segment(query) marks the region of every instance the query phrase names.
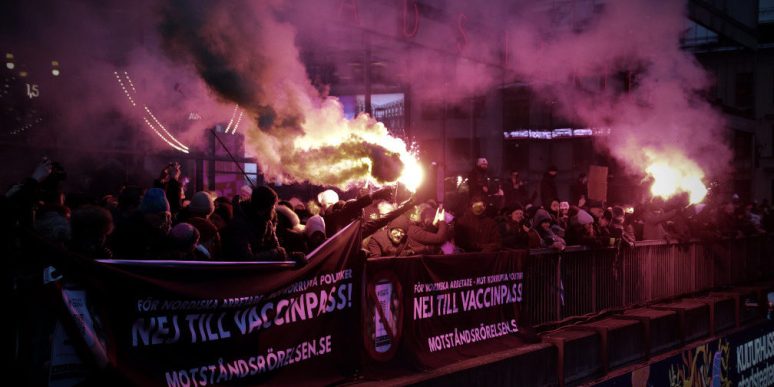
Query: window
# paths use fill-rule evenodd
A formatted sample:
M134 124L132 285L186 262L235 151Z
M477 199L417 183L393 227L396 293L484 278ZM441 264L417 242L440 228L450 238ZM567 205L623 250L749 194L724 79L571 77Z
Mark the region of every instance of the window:
M479 139L477 138L472 139L468 138L456 138L448 140L447 157L452 158L452 157L462 159L469 161L479 157L480 147Z
M774 23L774 0L759 0L759 8L758 19L759 23Z
M504 118L504 127L508 130L515 130L530 127L530 94L528 90L524 89L504 90L503 100Z
M735 105L738 107L753 107L753 72L742 72L736 74L735 83Z
M711 30L690 20L687 20L687 26L682 36L681 42L684 47L693 47L716 43L719 41L718 34Z
M751 133L744 132L740 131L735 131L734 136L734 160L738 161L745 160L751 160L753 156L752 151L753 137Z
M504 164L503 166L504 172L508 172L513 169L515 169L525 173L528 169L529 165L529 140L512 140L512 141L503 141L503 153L502 155Z

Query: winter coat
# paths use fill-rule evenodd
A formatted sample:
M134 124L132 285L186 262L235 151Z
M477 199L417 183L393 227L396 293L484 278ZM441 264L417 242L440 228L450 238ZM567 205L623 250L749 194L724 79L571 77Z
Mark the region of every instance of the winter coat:
M200 235L199 243L209 251L212 258L219 257L221 252L221 238L217 228L209 219L196 216L188 218L187 223L189 223L199 231Z
M136 212L116 224L115 229L111 236L114 257L128 259L160 259L160 256L166 249L168 241L168 230L157 228L148 223L145 218L151 216L157 216L152 214L144 214L140 212Z
M407 248L408 238L405 237L398 245L393 244L389 237L389 228L380 230L371 236L367 245L370 256L382 257L383 256L408 256L415 255L413 251Z
M501 222L499 225L502 244L504 248L525 249L529 247L529 233L523 229L523 222L517 223L509 219Z
M550 228L546 230L541 227L541 223L551 220L551 216L545 209L539 209L535 214L532 222L533 226L530 232L530 248L542 248L553 247L556 245L566 246L565 239L555 234Z
M587 185L578 179L570 188L571 198L570 205L579 205L579 201L582 196L588 200Z
M366 195L356 200L347 202L341 208L335 209L332 207L327 208L322 215L324 219L326 228L326 236L331 237L350 223L362 216L362 210L373 202L371 195Z
M491 218L483 216L478 216L468 211L458 220L455 226L455 239L456 245L468 252L492 252L500 250L502 246L497 223Z
M448 226L444 221L438 223L437 230L435 231L428 231L417 225L410 225L407 236L408 240L408 248L416 254L439 254L441 245L447 240Z
M284 260L288 258L284 249L279 244L275 228L273 210L272 217L252 215L249 203L246 203L238 212L235 208L234 218L221 232L222 245L223 249L222 259L226 260L249 261Z
M304 227L300 223L300 219L294 211L284 205L280 205L276 207L277 219L276 233L280 244L288 253L295 252L305 253L308 251L306 235L304 231Z
M170 207L170 212L173 214L177 214L182 208L182 200L180 196L182 185L178 180L171 178L165 182L158 179L154 180L153 186L156 188L160 188L164 190Z
M673 210L658 212L654 209L648 208L640 215L643 222L643 240L664 240L669 236L662 223L672 219L677 215L677 210Z

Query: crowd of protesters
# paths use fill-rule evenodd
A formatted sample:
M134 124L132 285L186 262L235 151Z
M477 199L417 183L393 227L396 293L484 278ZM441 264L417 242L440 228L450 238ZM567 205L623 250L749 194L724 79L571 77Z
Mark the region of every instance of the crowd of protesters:
M684 242L695 239L731 238L766 233L774 230L774 212L768 203L742 202L736 194L726 198L712 190L701 204L690 204L688 193L678 194L667 200L646 194L639 196L643 199L625 198L607 203L589 198L587 174L582 174L568 187L569 197L560 198L556 180L557 168L552 166L547 169L535 191L529 192L517 171L512 171L510 177L496 183L486 177L487 161L480 158L468 177L470 214L480 213L493 220L499 231L501 246L505 248L550 248L563 249L568 245L579 245L591 247L613 247L623 243L630 245L642 240L659 240L671 242ZM460 246L472 246L465 240L470 234L466 231L457 236ZM650 182L644 181L641 187L646 191ZM493 224L480 219L479 224Z
M7 215L4 236L20 236L19 230L26 229L45 242L91 258L256 261L294 260L303 263L307 254L354 220L362 218L363 248L371 256L400 256L465 252L492 252L507 248L553 248L561 250L568 245L611 247L643 240L686 241L693 238L734 237L766 232L774 229L774 216L768 204L744 203L734 196L727 199L712 197L697 205L688 205L687 194L668 199L650 198L639 203L605 203L587 198L587 177L583 174L569 187L570 197L558 198L555 167L548 168L537 189L530 193L516 170L504 181L494 184L488 176L486 159L479 159L467 179L467 195L463 204L448 210L437 202L413 197L400 205L393 203L395 191L391 187L363 193L356 198L344 202L334 190L325 190L308 203L294 197L283 201L269 186L243 187L235 197L215 197L211 192L201 191L184 198L180 164L169 163L150 187L125 186L119 193L96 200L75 203L67 199L61 188L65 173L61 166L48 160L41 162L30 178L12 187L3 198L2 209ZM7 241L7 246L24 255L24 238Z
M588 179L583 174L569 187L570 197L560 198L556 181L557 169L550 166L536 190L530 192L516 170L500 183L489 178L486 159L479 159L466 181L465 201L448 209L441 203L415 195L400 203L396 202L396 189L387 187L370 192L362 191L355 199L342 200L334 190L325 190L306 203L295 196L282 201L269 186L244 187L233 197L217 197L210 192L200 191L185 197L180 164L172 163L164 167L159 177L146 187L124 186L120 192L97 199L67 196L62 189L67 174L60 164L44 159L28 178L10 188L0 199L2 248L12 267L9 274L14 289L39 286L41 272L64 252L89 259L216 261L295 261L302 266L311 252L355 220L360 219L363 252L369 256L410 256L543 248L563 250L569 245L582 245L594 248L620 247L641 240L661 240L681 242L696 238L707 239L753 235L774 230L774 213L768 204L744 203L737 197L710 196L701 204L689 205L687 195L678 195L668 200L653 198L636 203L605 203L589 199L587 191Z

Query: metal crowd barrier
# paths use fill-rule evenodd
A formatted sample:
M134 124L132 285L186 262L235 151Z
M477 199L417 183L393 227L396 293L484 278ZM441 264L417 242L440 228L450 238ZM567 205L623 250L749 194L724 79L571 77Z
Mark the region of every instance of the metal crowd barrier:
M639 241L633 246L623 246L619 248L591 249L573 245L562 252L550 249L531 250L525 270L523 314L529 324L534 326L554 324L567 319L602 312L606 310L636 306L734 285L751 283L774 278L774 236L763 235L734 239L720 239L709 241L693 241L682 243L668 243L664 241Z

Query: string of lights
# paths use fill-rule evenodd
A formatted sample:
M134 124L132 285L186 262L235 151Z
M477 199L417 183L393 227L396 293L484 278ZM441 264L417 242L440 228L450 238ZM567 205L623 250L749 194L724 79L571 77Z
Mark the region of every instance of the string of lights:
M136 90L132 81L127 71L124 71L124 74L127 80L129 85L132 90L132 92L136 93Z
M119 84L129 101L133 107L136 107L136 104L134 100L127 89L118 72L114 70L114 74Z
M234 121L235 116L239 106L236 104L232 113L232 115L229 121L225 130L225 133L229 133L229 132Z
M244 111L242 110L240 110L240 112L236 122L232 130L232 134L236 134L236 131L240 124Z
M146 116L143 116L143 119L146 123L162 140L175 149L185 153L189 153L189 148L172 135L151 111L147 105L143 105L145 113L157 124L161 131L156 128ZM127 83L125 83L118 71L114 71L114 74L118 83L132 106L136 108L137 104L131 94L137 94L136 88L127 71L123 71L123 75Z
M188 149L186 148L182 148L176 145L171 142L160 133L151 123L148 119L147 117L143 117L143 119L150 128L165 142L173 148L180 151L184 153L189 153Z
M159 121L147 106L144 106L145 111L148 113L153 120L173 142L175 142L180 148L185 149L186 154L188 151L188 147L175 138L171 133L169 133L162 123Z

